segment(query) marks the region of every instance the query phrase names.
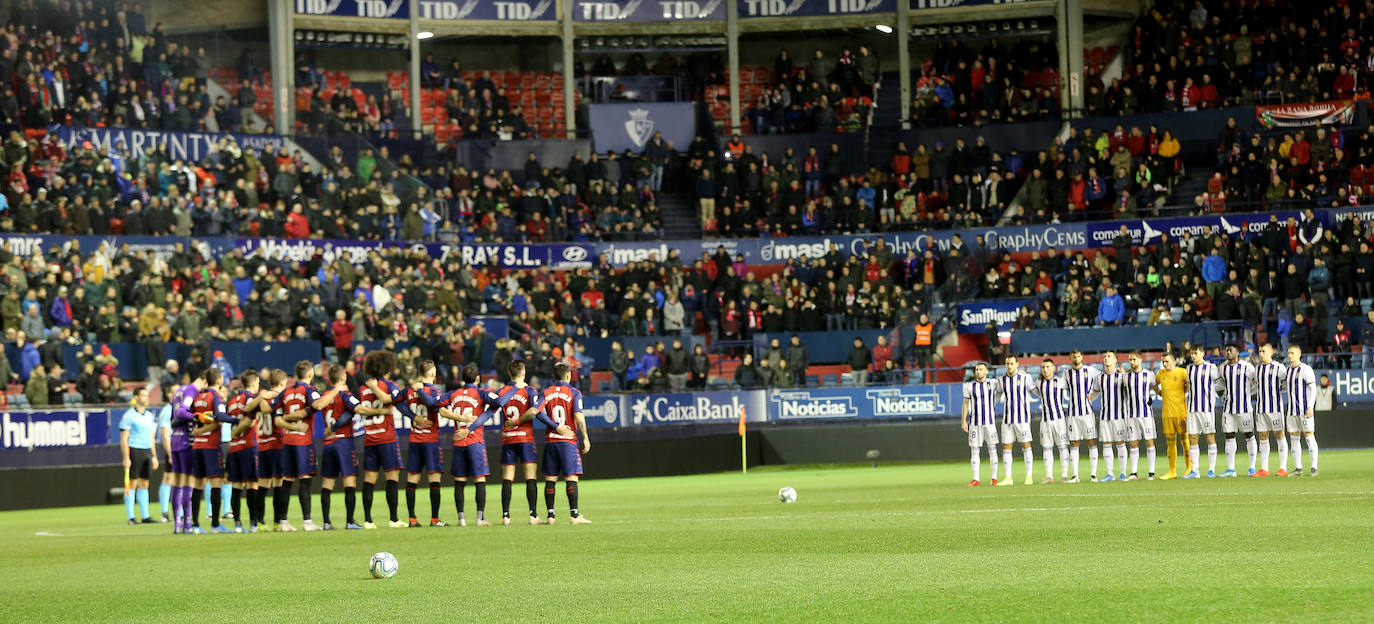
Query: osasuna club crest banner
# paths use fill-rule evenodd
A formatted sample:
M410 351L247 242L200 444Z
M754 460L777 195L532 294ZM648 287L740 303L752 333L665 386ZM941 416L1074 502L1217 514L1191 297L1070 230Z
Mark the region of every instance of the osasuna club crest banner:
M692 103L636 103L591 104L589 114L595 149L600 152L611 151L622 152L627 149L640 152L656 132L661 132L665 140L673 143L676 149L683 151L695 136L695 116Z
M1340 124L1348 124L1352 121L1354 113L1353 101L1329 101L1316 103L1261 106L1256 106L1256 118L1264 127L1295 127Z

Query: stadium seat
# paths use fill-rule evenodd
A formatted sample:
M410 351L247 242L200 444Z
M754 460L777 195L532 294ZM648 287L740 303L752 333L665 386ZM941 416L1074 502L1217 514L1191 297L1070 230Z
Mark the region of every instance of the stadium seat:
M820 382L819 378L815 375L805 375L805 381L806 387L820 387Z
M612 385L610 381L601 380L603 381L599 381L597 385L598 393L609 393L612 389Z
M837 386L841 384L837 376L833 374L825 374L821 376L821 386Z

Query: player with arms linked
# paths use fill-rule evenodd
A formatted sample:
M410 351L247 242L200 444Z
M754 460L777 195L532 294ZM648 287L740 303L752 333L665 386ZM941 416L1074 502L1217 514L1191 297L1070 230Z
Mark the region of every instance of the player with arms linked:
M406 461L407 478L406 497L410 528L421 528L416 515L416 491L422 473L427 474L430 493L431 513L430 526L435 527L447 526L439 518L442 471L442 453L438 441L438 425L435 418L431 416L440 400L441 389L434 385L436 370L434 363L428 360L420 363L417 378L406 391L402 404L411 418L411 423Z
M189 383L179 387L172 393L170 425L170 447L169 451L173 490L173 507L174 533L187 533L191 530L192 472L192 432L195 427L195 417L191 410L195 398L205 386L204 374L198 376Z
M400 521L397 516L399 473L402 465L396 437L392 406L396 405L402 398L404 390L388 379L396 369L397 361L394 353L385 349L367 354L364 360L363 370L370 378L360 390L359 399L361 406L379 411L363 417L364 437L364 483L363 487L364 529L375 529L371 511L374 489L379 471L385 474L386 480L386 494L390 515L390 528L406 527L407 523Z
M504 404L503 397L494 392L476 387L479 380L479 368L474 364L466 364L461 371L463 385L455 390L439 405L438 414L457 423L453 438L454 449L451 466L451 473L455 480L454 493L459 526L466 526L465 508L465 488L469 479L474 483L478 526L490 526L484 515L486 499L486 478L490 474L482 427ZM504 396L508 397L516 393L513 389Z
M192 533L206 533L199 527L199 513L205 485L208 481L217 492L223 484L224 472L221 444L221 423L237 424L237 420L228 414L227 406L222 397L224 390L222 372L217 368L211 367L204 372L206 388L196 395L191 406L197 425L193 432L195 437L192 446L192 474L194 478L192 496ZM222 497L211 495L210 506L211 532L226 533L231 531L220 524Z
M555 381L543 393L543 411L538 418L547 426L546 443L543 450L542 471L545 476L545 499L547 511L547 524L555 524L556 483L561 476L565 482L565 490L570 508L570 523L575 524L585 524L591 522L579 514L579 477L583 473L581 455L590 452L591 444L583 412L583 398L581 392L570 385L571 369L565 362L556 363L553 370ZM580 453L578 446L579 433L582 439Z
M283 437L284 483L278 495L283 510L289 509L291 482L298 482L298 498L302 512L304 531L320 530L312 521L311 498L311 481L316 472L314 452L314 414L332 402L337 391L332 389L322 396L312 384L315 366L309 361L300 361L295 366L294 370L297 381L289 386L278 398L283 413L279 418L279 425L286 430Z
M333 394L332 401L322 409L325 427L321 464L322 490L320 495L324 531L336 528L330 523L330 512L333 489L339 479L343 480L345 491L346 529L363 529L355 521L354 515L356 500L355 490L358 468L354 451L354 432L353 423L355 414L365 417L388 416L391 409L363 406L360 400L349 392L346 383L346 371L342 366L334 365L328 369L327 377Z
M540 524L537 514L538 485L536 478L536 457L532 421L539 414L543 396L525 384L525 362L516 360L510 363L508 370L511 381L502 391L502 395L510 394L502 410L503 423L502 434L503 441L502 452L503 477L502 490L503 524L510 525L510 505L516 465L522 465L525 478L527 501L530 509L529 524Z
M232 394L227 403L228 414L239 421L232 429L227 465L228 481L234 487L231 505L235 521L234 533L244 533L241 511L242 502L246 496L249 509L249 532L257 532L262 519L260 500L258 496L258 477L259 467L257 414L261 405L267 402L260 394L260 380L256 371L249 369L239 375L240 389Z

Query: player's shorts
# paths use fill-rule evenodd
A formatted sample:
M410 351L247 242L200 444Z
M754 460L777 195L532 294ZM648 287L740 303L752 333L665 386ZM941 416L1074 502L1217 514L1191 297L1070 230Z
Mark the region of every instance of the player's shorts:
M364 446L364 471L373 472L381 471L386 472L400 469L402 465L398 446L396 442Z
M170 472L173 474L190 475L192 462L192 450L190 448L171 451L170 464Z
M1261 413L1257 415L1255 424L1258 431L1275 432L1283 432L1286 418L1281 414L1277 413Z
M1068 442L1066 418L1060 419L1046 420L1042 419L1040 426L1040 435L1042 446L1065 446Z
M985 443L992 447L999 444L999 437L996 425L970 425L968 434L970 447L976 449L980 447Z
M282 465L283 477L290 479L311 477L316 474L314 445L282 445Z
M1234 414L1229 412L1223 412L1222 421L1223 432L1228 434L1237 432L1250 433L1254 432L1254 418L1253 413Z
M477 443L464 446L455 446L453 451L450 474L457 478L474 478L487 476L490 474L489 465L485 444Z
M501 459L502 465L510 465L532 463L538 462L534 443L530 442L522 442L524 443L503 444L502 448Z
M569 476L582 474L582 463L576 443L566 442L551 442L544 445L541 471L546 476Z
M153 454L152 449L144 449L130 448L130 458L131 464L129 470L128 476L130 480L146 479L150 478L152 471L151 465Z
M1028 443L1032 442L1030 424L1028 423L1004 423L1000 424L1000 434L1003 444L1011 444L1014 437L1017 442L1024 443Z
M1066 417L1066 430L1069 439L1073 441L1094 440L1098 438L1097 429L1097 422L1095 418L1090 415L1072 416Z
M1314 418L1309 416L1291 415L1286 416L1287 425L1287 429L1290 434L1302 433L1303 434L1314 433Z
M358 472L358 467L352 441L348 439L322 446L320 468L320 474L323 478L334 479L356 476Z
M426 473L433 474L442 472L442 452L437 442L413 442L408 445L406 460L406 470L409 474Z
M218 447L211 449L192 449L191 474L196 478L216 478L224 476L224 470L221 451Z
M232 483L255 481L258 477L258 451L252 447L229 453L226 466L227 478Z
M1187 416L1175 417L1162 417L1162 429L1166 437L1179 437L1186 434L1187 430Z
M1128 418L1128 440L1133 441L1138 441L1147 440L1152 441L1157 438L1156 429L1153 416Z
M1211 412L1190 412L1187 417L1186 431L1188 435L1210 435L1215 433L1215 414Z
M1099 423L1099 435L1098 439L1105 444L1110 443L1125 443L1128 439L1128 431L1129 427L1126 419L1113 420L1103 419Z
M279 448L275 449L265 449L259 450L258 473L259 479L272 479L282 477L284 473L283 466L282 449Z

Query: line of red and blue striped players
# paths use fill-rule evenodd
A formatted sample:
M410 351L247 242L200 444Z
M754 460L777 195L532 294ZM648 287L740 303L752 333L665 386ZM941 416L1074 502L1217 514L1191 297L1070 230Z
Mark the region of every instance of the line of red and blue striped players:
M371 507L378 477L383 475L391 527L419 527L414 500L421 476L426 476L430 491L430 526L447 526L439 519L442 467L439 419L454 422L450 474L455 478L455 502L460 526L466 526L465 487L475 485L476 525L485 526L486 481L489 473L483 426L494 418L502 426L502 523L509 526L512 489L517 466L523 470L531 524L555 523L556 482L563 479L573 525L591 522L578 512L578 484L582 469L581 455L590 451L580 392L569 384L571 370L564 364L555 365L555 382L539 392L525 384L524 362L512 362L508 371L511 381L499 392L481 389L476 365L464 366L461 386L446 394L436 384L434 363L422 362L417 380L405 389L388 380L396 369L396 357L391 351L374 351L364 359L363 372L370 378L355 396L347 386L343 367L329 366L325 392L314 387L314 364L300 361L294 369L294 381L282 370L246 371L239 376L239 387L231 392L218 369L212 368L172 394L171 470L173 519L176 533L255 532L263 525L282 531L296 531L287 518L293 485L300 505L304 530L333 530L330 515L334 487L343 485L347 529L375 529ZM204 487L209 484L218 489L226 480L234 487L231 500L235 529L220 525L222 499L210 496L210 529L199 527ZM409 418L411 425L406 459L408 523L398 517L399 474L403 467L396 434L396 413ZM547 519L538 519L534 421L540 421L547 429L542 461ZM363 438L362 489L363 523L355 522L356 484L359 469L353 439L359 432ZM321 478L322 527L312 522L311 487L317 473ZM321 414L325 429L316 473L314 414ZM233 425L227 456L221 458L220 433L223 422ZM273 498L273 523L265 522L267 495ZM249 526L243 527L241 509L246 500Z

